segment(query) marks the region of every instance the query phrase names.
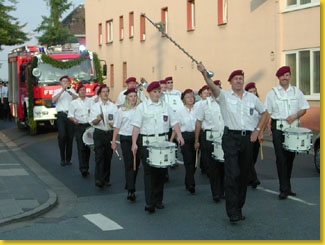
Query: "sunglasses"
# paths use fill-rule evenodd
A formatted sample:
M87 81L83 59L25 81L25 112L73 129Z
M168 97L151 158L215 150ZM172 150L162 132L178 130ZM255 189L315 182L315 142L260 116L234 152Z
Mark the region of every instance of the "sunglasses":
M173 84L173 81L169 82L166 83L170 84Z

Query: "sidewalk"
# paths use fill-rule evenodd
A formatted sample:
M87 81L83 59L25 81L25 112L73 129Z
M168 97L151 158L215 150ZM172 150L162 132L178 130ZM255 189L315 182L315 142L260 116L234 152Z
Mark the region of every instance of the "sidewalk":
M47 211L56 206L57 202L57 195L25 164L27 161L32 162L34 161L26 155L19 147L12 142L0 131L0 226L11 223L16 221L27 220Z

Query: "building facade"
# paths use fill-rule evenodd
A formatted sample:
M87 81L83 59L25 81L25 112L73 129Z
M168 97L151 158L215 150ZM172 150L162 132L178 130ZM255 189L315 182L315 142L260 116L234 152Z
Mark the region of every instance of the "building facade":
M144 0L123 0L118 2L107 0L85 0L85 6L87 47L91 50L98 53L99 58L107 62L108 70L108 75L105 81L111 88L111 96L114 101L118 94L125 86L124 82L127 77L132 76L145 78L148 82L163 79L168 76L173 76L175 88L181 90L188 88L197 90L205 83L196 68L196 61L202 61L208 69L214 72L214 79L221 80L223 89L230 88L227 79L230 73L236 69L243 69L245 73L245 82L256 82L261 99L264 101L267 92L279 83L274 73L281 65L290 65L292 69L292 83L303 91L312 107L311 111L316 114L313 128L319 126L320 88L320 4L319 0L252 0L248 1L210 0L199 1L193 0L158 0L154 1ZM165 35L157 29L163 26Z

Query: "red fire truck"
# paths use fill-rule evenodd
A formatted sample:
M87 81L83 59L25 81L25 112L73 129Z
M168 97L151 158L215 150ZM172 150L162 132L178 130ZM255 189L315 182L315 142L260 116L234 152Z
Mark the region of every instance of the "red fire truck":
M93 96L93 88L97 82L102 83L102 75L106 75L106 65L101 68L97 55L85 50L81 50L79 44L68 44L70 45L56 46L47 48L35 46L25 46L11 50L8 55L8 99L12 116L14 117L19 128L28 127L31 135L37 134L37 127L45 124L55 125L57 111L52 101L52 97L54 90L60 88L59 78L67 74L71 79L72 85L81 82L86 86L87 96Z

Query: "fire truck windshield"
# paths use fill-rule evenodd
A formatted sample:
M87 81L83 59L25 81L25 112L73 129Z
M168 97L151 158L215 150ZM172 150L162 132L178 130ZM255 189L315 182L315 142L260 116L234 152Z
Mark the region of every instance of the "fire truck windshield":
M43 84L58 84L59 82L60 77L67 75L83 82L86 82L90 80L92 75L93 71L90 60L85 60L79 64L70 68L66 69L62 69L54 67L51 65L47 63L40 63L39 62L38 67L40 71L40 75L38 79L38 83Z

